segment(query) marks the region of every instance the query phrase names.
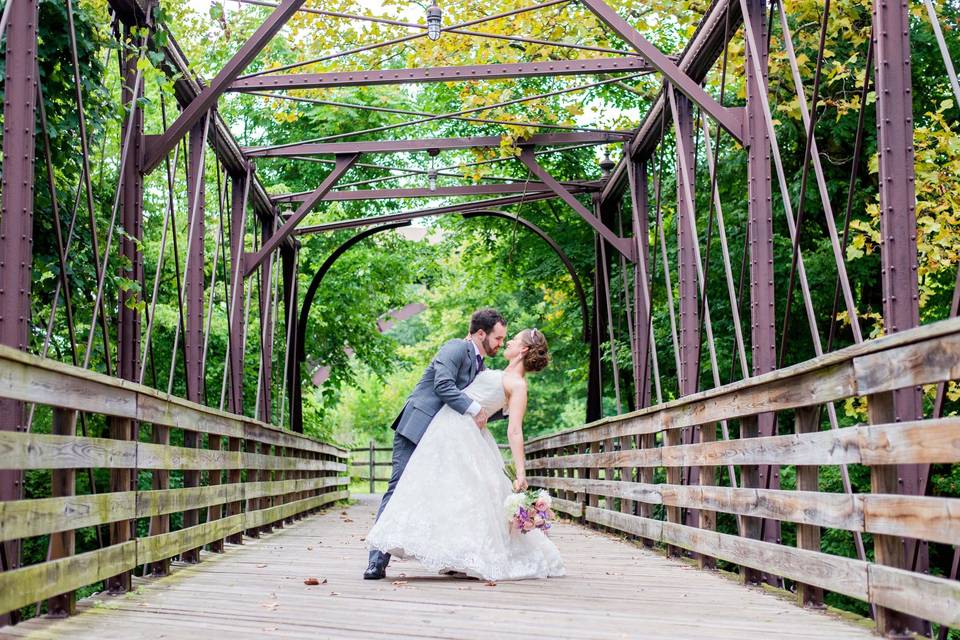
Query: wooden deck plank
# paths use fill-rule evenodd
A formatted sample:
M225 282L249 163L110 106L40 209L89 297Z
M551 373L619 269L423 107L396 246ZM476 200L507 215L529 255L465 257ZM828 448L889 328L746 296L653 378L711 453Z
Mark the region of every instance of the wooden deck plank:
M243 546L227 544L227 554L208 554L199 565L176 565L169 577L138 579L133 593L117 597L99 595L81 602L78 616L61 620L38 619L0 630L0 638L151 639L185 637L202 633L204 638L462 638L504 637L535 624L538 635L581 639L703 637L737 639L752 637L832 639L873 637L869 630L825 613L801 609L788 601L757 588L746 588L718 574L706 572L609 535L572 524L559 524L551 534L566 560L568 576L556 579L488 584L426 573L415 561L394 561L385 581L371 582L360 579L367 558L363 540L373 521L377 498L360 495L356 504L302 520L258 540L245 539ZM303 582L308 576L327 580L323 585L306 586Z

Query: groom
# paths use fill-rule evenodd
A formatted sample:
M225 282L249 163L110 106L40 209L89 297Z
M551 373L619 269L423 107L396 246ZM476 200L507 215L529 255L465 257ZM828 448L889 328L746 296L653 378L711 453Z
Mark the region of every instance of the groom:
M414 450L433 418L443 405L448 405L458 413L472 416L478 428L484 428L490 418L478 403L462 392L484 368L483 357L496 355L502 345L506 335L506 324L500 313L494 309L480 309L472 314L468 338L450 340L443 345L408 398L400 414L390 427L395 430L391 477L377 514L377 519L388 503ZM368 566L364 573L364 579L374 580L383 578L391 555L375 550L370 550Z

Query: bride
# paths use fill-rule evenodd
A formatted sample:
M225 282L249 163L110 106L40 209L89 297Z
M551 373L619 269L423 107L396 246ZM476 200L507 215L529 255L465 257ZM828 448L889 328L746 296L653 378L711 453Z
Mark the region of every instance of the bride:
M401 558L415 558L432 571L459 572L486 580L511 580L564 576L564 567L558 550L542 531L534 530L524 534L509 528L503 502L511 492L511 484L504 472L504 464L495 440L486 428L479 429L470 415L462 415L445 405L434 417L411 457L391 499L366 538L368 546ZM508 419L508 437L517 475L512 488L518 492L526 489L522 423L527 403L526 373L542 370L548 363L547 343L541 331L532 329L522 331L507 343L504 355L510 364L503 370L483 370L463 391L490 415L501 409Z

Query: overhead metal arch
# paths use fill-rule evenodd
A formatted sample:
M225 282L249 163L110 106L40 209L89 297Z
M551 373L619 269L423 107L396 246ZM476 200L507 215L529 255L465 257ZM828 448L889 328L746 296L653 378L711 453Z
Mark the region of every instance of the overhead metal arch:
M410 220L367 228L353 236L343 243L327 258L314 275L301 307L296 333L297 341L288 354L289 387L291 391L290 417L292 430L303 433L302 412L302 364L306 359L304 343L310 311L321 283L331 267L344 253L361 241L378 233L410 225ZM590 339L590 314L584 290L572 262L559 245L542 229L526 219L496 209L479 209L461 212L465 219L480 217L494 217L510 220L524 227L546 242L562 261L572 280L581 309L582 323L582 337L585 343Z

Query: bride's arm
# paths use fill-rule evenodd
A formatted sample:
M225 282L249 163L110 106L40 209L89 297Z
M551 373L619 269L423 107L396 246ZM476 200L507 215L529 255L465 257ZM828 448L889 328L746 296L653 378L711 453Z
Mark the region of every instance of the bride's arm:
M524 416L527 405L527 386L522 380L515 380L509 376L504 376L504 385L508 400L508 424L507 433L513 459L515 465L517 481L514 486L514 490L524 490L528 487L525 475L525 464L524 441L522 426Z

